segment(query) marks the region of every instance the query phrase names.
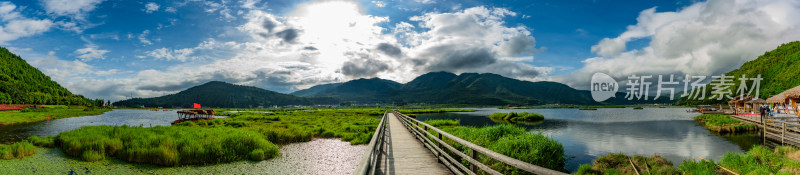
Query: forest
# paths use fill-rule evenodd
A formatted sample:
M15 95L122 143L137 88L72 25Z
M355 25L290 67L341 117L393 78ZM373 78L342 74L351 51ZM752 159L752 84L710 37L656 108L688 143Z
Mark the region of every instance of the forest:
M12 53L5 48L0 47L0 104L28 104L51 105L73 105L96 106L101 106L105 102L101 99L91 100L81 95L75 94L64 88L37 69L29 64L20 57Z

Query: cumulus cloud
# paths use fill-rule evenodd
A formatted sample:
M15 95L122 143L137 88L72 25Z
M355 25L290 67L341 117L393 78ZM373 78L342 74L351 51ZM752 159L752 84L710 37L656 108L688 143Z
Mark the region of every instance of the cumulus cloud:
M39 34L46 32L50 30L54 24L51 20L47 19L43 19L39 20L35 19L30 19L25 17L19 13L19 10L16 5L10 2L0 2L0 18L2 18L2 26L0 26L0 44L3 44L9 41L15 40L19 38L31 36Z
M502 19L508 16L516 16L516 13L503 8L474 7L451 13L428 13L424 15L412 17L411 20L419 22L419 27L426 30L418 31L415 26L407 23L398 23L394 32L408 46L411 63L418 74L430 71L446 71L458 73L465 72L489 72L520 79L531 79L548 72L541 72L549 69L542 67L529 66L508 66L518 64L527 64L520 61L532 61L532 55L539 51L535 45L535 39L528 28L524 26L507 27ZM501 65L507 66L495 69L487 69L496 68Z
M283 40L283 41L288 42L293 42L298 36L298 31L294 29L290 28L291 29L286 29L279 32L276 32L275 35Z
M98 48L100 47L94 44L88 44L83 48L79 49L75 51L74 52L80 60L86 62L86 61L90 61L96 59L105 59L105 54L109 52L108 50L103 50Z
M150 45L153 43L147 38L150 33L150 31L149 30L145 30L137 37L140 42L145 45Z
M145 4L145 9L142 9L147 13L151 13L157 11L160 7L159 5L153 2L148 2L150 3Z
M341 69L342 74L351 77L355 78L370 77L375 77L378 73L389 69L389 65L383 62L373 59L356 59L345 62Z
M591 75L596 72L605 72L619 80L634 74L676 74L681 78L684 74L712 76L724 73L732 70L781 44L800 39L800 22L794 18L800 15L800 2L784 0L746 1L710 0L706 2L699 2L675 12L656 12L654 7L640 12L635 25L628 26L625 32L614 38L604 38L590 50L599 56L584 60L584 67L569 75L554 78L580 89L587 89ZM626 50L626 43L639 39L650 39L650 44L640 49Z
M85 17L86 13L91 11L95 9L97 5L98 5L105 0L43 0L43 5L45 10L50 14L61 16L69 16L78 19L82 19Z
M385 43L379 43L376 49L384 53L385 54L392 56L397 57L402 55L402 50L399 48L391 44Z

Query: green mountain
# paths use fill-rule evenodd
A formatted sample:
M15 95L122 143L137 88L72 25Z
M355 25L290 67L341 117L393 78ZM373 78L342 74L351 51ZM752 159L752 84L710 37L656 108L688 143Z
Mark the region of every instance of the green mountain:
M327 104L337 104L338 101L328 98L304 98L262 89L257 87L237 85L216 81L212 81L207 83L187 89L178 93L159 97L149 98L135 98L112 103L116 106L120 106L137 107L141 106L150 107L192 107L192 103L198 103L205 107L246 108L262 106L267 107L275 105L281 106L288 105L311 105L316 103Z
M725 76L734 76L733 86L729 87L729 90L738 96L737 91L740 83L739 79L743 74L748 78L755 78L759 73L763 79L759 82L760 87L759 98L765 99L796 86L800 85L800 56L800 41L796 41L784 44L773 50L765 53L754 60L745 63L739 68L724 74ZM694 100L683 98L676 104L681 105L714 104L727 104L728 99L718 100L714 99ZM710 97L712 89L711 86L706 86L706 97ZM752 87L752 82L748 80L747 89Z
M90 100L81 95L73 94L68 90L64 88L37 69L28 64L26 61L4 48L0 47L0 104L41 104L64 105L102 105L103 100Z
M308 97L329 97L352 103L416 103L441 104L505 105L509 104L520 105L565 104L599 105L612 104L661 103L673 103L664 99L657 101L631 101L623 99L625 93L618 93L617 98L613 98L606 102L598 103L594 102L589 91L577 90L561 83L542 81L536 82L524 81L489 73L480 74L476 73L465 73L458 75L447 72L432 72L420 76L405 84L400 84L396 82L376 78L355 80L339 85L321 85L313 87L316 93L303 93ZM305 89L297 92L310 92Z
M315 94L337 87L344 83L332 83L330 84L325 84L317 85L307 89L300 90L290 93L290 95L292 95L300 97L306 97Z
M351 80L333 88L308 96L311 97L329 97L348 102L367 103L384 103L391 102L390 98L396 96L400 91L402 84L389 80L381 79L377 78L367 79L362 78L362 79Z

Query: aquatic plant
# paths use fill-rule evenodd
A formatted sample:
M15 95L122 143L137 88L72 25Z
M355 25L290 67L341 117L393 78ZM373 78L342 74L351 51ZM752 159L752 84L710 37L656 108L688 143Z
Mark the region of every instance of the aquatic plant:
M537 113L533 113L523 112L521 113L512 112L508 113L494 113L488 117L490 118L498 120L502 120L512 122L531 122L544 120L544 119L543 115Z
M437 127L446 126L460 126L460 122L457 120L426 120L424 122L430 125L439 128Z
M36 153L36 147L30 143L26 141L21 141L23 142L18 142L10 145L6 145L0 144L0 159L8 160L16 158L23 158L23 157L32 155Z
M170 127L158 126L149 128L137 127L130 127L125 126L87 126L74 130L61 133L56 138L59 147L68 155L78 157L86 161L93 161L102 160L106 157L113 157L130 162L145 163L170 166L227 162L245 159L256 160L262 160L278 156L278 147L265 139L262 134L245 130L223 127L206 128L174 126Z
M434 113L453 112L472 112L475 110L469 109L449 108L436 108L432 109L401 109L397 111L404 114L415 114L430 113Z
M594 160L592 164L584 164L579 167L575 174L579 175L588 174L680 174L680 172L666 159L658 155L653 155L648 157L641 155L628 156L622 153L609 153Z
M52 148L55 147L55 137L53 136L49 136L41 138L37 136L31 136L26 139L26 140L36 146Z

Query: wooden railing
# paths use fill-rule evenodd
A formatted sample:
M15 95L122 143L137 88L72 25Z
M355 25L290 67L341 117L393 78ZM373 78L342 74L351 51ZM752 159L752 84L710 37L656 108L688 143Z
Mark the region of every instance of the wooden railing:
M394 111L395 115L400 119L404 126L408 128L415 136L419 140L423 143L426 148L436 155L439 160L453 172L456 174L477 174L479 170L489 174L493 174L498 175L502 173L495 170L477 160L479 154L481 154L510 166L517 168L521 170L536 174L565 174L565 173L549 169L518 160L498 153L469 142L445 132L437 128L407 116L397 111ZM465 146L469 149L469 155L464 153L443 141L443 137ZM460 158L469 162L470 168L463 165L460 160L453 157L445 151L445 149L454 154ZM436 135L426 131L429 129L435 131Z
M800 146L800 129L800 125L796 122L780 121L773 119L761 124L762 128L766 128L763 131L763 135L766 139L766 137L773 137L773 140L777 142L779 141L781 145L788 144L798 146Z
M384 145L384 141L385 137L387 122L388 112L386 112L382 118L371 139L367 148L368 153L364 154L354 174L359 175L376 174L376 165L379 160L378 157L381 152Z
M766 142L766 139L770 139L782 145L787 144L796 146L800 146L800 124L797 117L765 117L766 122L760 122L760 116L746 116L734 115L732 116L738 119L756 124L760 128L762 128L761 134Z

